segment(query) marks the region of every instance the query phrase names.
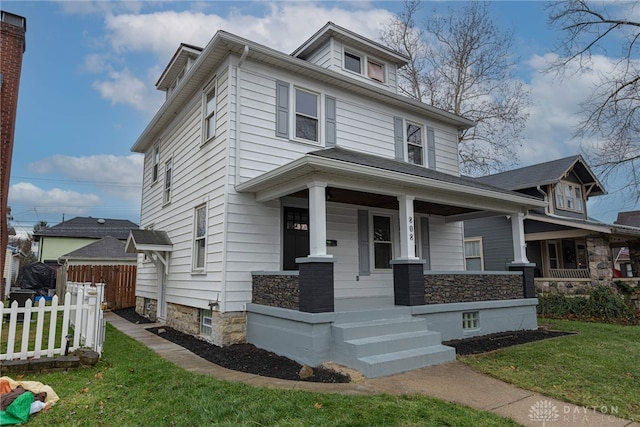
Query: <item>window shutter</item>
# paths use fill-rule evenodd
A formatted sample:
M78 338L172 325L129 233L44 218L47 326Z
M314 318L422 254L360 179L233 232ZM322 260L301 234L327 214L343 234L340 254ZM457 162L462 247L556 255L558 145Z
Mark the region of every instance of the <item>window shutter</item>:
M364 210L358 210L358 245L359 267L359 275L365 276L370 274L369 253L369 218L368 211Z
M435 170L436 164L436 160L435 137L434 128L427 127L427 149L428 163L428 167Z
M276 81L276 137L289 138L289 84L281 81Z
M332 147L336 146L336 100L334 97L326 96L325 99L325 116L326 138L326 147Z
M431 270L430 259L430 253L429 230L429 219L425 217L420 217L420 231L421 251L422 259L426 260L425 269L427 270Z
M396 160L404 160L404 140L403 123L403 119L399 117L394 117L394 134L395 152L395 156Z

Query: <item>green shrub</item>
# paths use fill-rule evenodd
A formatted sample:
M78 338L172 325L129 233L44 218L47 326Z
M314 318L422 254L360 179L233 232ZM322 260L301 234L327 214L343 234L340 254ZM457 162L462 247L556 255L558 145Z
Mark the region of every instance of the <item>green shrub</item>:
M537 311L539 315L544 317L594 320L613 323L638 323L639 320L638 315L632 307L618 294L611 287L605 286L595 286L586 297L580 296L569 296L562 294L555 294L544 296L540 296Z

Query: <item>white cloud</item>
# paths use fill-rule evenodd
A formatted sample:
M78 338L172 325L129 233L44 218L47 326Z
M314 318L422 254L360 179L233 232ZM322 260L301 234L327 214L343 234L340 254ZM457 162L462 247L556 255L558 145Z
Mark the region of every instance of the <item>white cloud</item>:
M74 191L55 188L47 190L38 187L30 183L23 182L12 185L9 190L10 198L10 205L16 205L23 206L40 213L64 213L74 215L84 215L91 211L93 208L101 203L100 197L94 194L85 194Z
M29 172L41 174L49 174L56 173L79 183L94 184L106 194L118 199L132 201L138 201L141 193L140 189L142 180L143 156L136 154L126 156L104 155L96 155L77 157L57 155L34 162L28 165Z
M287 53L291 52L329 20L367 37L377 40L381 25L393 15L385 9L351 10L308 2L266 4L266 14L259 17L243 13L233 8L226 17L214 13L206 14L200 4L193 4L193 11L161 11L141 14L134 6L131 13L117 13L122 7L111 7L90 3L74 13L95 13L102 10L105 15L105 38L109 50L91 54L85 58L83 67L86 71L102 74L92 85L102 98L109 100L114 104L129 105L140 111L154 113L163 101L162 94L156 91L153 85L181 42L204 47L219 29L229 32ZM156 62L145 72L136 71L120 65L132 60L131 55L152 54Z

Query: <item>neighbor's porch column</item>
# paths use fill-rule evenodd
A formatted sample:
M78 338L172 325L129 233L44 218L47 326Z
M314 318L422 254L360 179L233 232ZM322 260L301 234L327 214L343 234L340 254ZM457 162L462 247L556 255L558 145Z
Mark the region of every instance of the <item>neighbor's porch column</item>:
M309 240L310 250L309 257L327 257L326 244L326 200L325 192L327 185L325 182L312 182L307 185L309 190Z
M414 205L415 196L402 195L398 196L399 206L400 234L400 259L418 259L415 255L415 228Z
M511 221L513 241L514 259L514 263L522 264L523 263L529 263L526 254L526 243L524 233L524 214L520 212L511 215Z
M523 298L536 298L534 277L535 263L530 263L526 255L526 243L524 233L524 219L525 213L518 212L511 215L512 234L514 255L514 260L509 266L509 271L521 271L523 276Z

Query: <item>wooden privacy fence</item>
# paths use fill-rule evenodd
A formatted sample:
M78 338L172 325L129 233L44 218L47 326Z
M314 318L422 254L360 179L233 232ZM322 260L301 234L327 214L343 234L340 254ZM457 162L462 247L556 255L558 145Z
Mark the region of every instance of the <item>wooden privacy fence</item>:
M23 307L19 307L18 301L14 301L9 308L0 303L0 315L4 320L4 316L8 316L8 323L0 322L0 338L4 327L8 328L6 347L4 339L0 348L0 360L8 360L47 357L51 357L73 351L79 348L90 348L100 354L103 348L105 323L103 317L102 302L104 294L104 284L90 284L68 283L64 304L60 305L57 295L52 298L49 306L43 297L34 305L31 299L26 300ZM62 313L61 328L58 327L58 313ZM18 324L22 325L21 336L17 338ZM48 332L44 327L48 322ZM19 341L19 349L15 348Z
M115 310L126 308L135 307L135 289L137 265L69 265L63 273L58 275L58 279L63 290L65 281L83 283L89 282L94 284L101 283L105 283L105 294L104 301L109 309Z

